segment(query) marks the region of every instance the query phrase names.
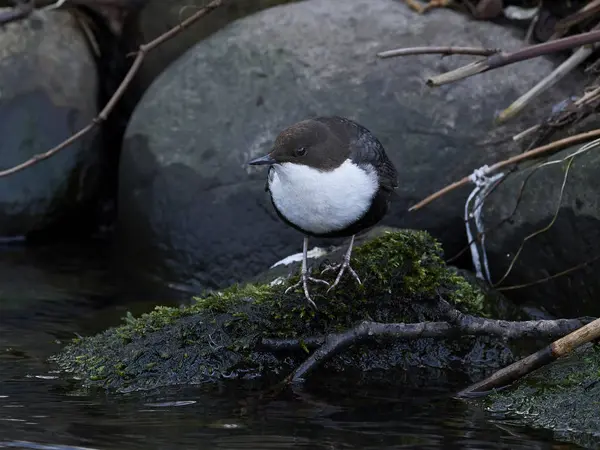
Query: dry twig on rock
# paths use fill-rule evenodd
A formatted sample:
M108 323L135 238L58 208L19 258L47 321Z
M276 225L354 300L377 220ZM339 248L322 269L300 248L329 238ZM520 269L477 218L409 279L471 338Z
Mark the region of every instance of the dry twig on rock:
M135 54L135 58L129 70L119 86L108 102L96 117L86 126L61 143L46 152L35 155L26 161L10 168L0 171L0 177L9 175L24 169L50 157L67 147L84 136L95 128L101 123L105 121L116 105L121 99L129 85L140 68L147 53L151 51L196 22L223 4L225 0L212 0L209 4L200 9L188 18L153 40L145 44L140 45L139 49Z
M558 82L587 59L598 47L598 43L594 44L583 46L576 51L553 71L545 77L535 86L516 100L508 107L500 113L496 119L496 123L502 123L513 117L523 110L526 106L530 104L532 100ZM594 27L593 30L600 30L600 24Z
M600 42L600 30L595 30L531 46L512 52L500 51L496 49L487 49L452 47L424 47L392 50L379 53L382 57L402 56L422 54L484 54L488 51L490 55L486 58L448 72L429 78L426 82L428 86L439 86L457 81L477 74L544 55Z
M480 382L474 384L456 394L460 397L468 397L484 395L491 392L494 389L508 385L521 377L559 358L568 354L578 347L584 344L600 338L600 319L596 319L588 324L557 340L535 353L498 371L491 376Z
M376 55L381 58L387 58L399 56L421 55L428 54L439 54L443 56L454 55L468 55L489 56L500 52L500 49L492 49L473 47L430 46L423 47L402 48L380 52Z
M488 172L493 172L510 165L539 156L543 154L562 149L570 145L600 137L600 129L596 129L588 132L582 133L559 140L553 142L543 146L538 147L494 164L488 168ZM470 175L465 177L443 188L409 208L409 211L414 211L419 209L450 192L466 184L470 181Z
M262 339L261 346L273 350L303 349L320 345L285 381L289 383L300 383L321 365L350 346L379 337L407 339L432 338L449 338L466 335L476 336L480 335L497 336L508 339L528 337L536 338L562 336L593 320L589 318L527 321L510 321L481 318L462 313L440 297L437 306L442 315L448 319L444 322L398 323L381 323L369 321L363 321L355 327L341 333L330 334L324 337L312 337L305 339Z
M2 12L0 15L0 25L5 25L14 22L19 21L29 16L35 9L34 0L26 0L24 1L18 1L15 7L8 11Z
M514 52L500 52L492 55L485 59L477 61L448 72L430 78L426 81L427 85L432 87L439 86L461 80L465 78L491 70L544 55L587 45L594 44L600 41L600 30L595 30L535 45L529 46Z

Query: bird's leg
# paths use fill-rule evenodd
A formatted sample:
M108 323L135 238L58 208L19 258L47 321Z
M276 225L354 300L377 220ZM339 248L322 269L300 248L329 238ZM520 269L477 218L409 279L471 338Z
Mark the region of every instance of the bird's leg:
M355 278L359 285L363 285L360 279L354 270L350 265L351 254L352 252L355 237L354 234L351 238L350 243L346 252L344 255L339 272L333 284L329 287L328 292L336 286L339 282L345 270L348 269L351 275Z
M308 289L307 282L310 281L317 283L321 283L329 286L329 283L327 281L311 277L308 273L307 259L308 247L308 237L305 236L303 242L303 256L301 268L301 276L299 282L287 288L285 292L286 293L302 284L303 290L306 298L311 305L317 310L317 306L311 298Z

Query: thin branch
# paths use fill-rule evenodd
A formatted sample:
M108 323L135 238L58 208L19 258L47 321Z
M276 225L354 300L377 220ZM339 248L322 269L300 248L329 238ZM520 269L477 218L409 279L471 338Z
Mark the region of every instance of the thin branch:
M585 5L578 11L562 19L555 24L555 33L548 40L554 40L568 32L569 28L591 18L598 12L600 12L600 0L593 0Z
M580 327L591 320L587 318L577 319L541 320L516 322L481 318L461 313L449 304L440 298L440 307L448 318L448 322L425 322L408 324L400 323L381 323L369 321L364 321L355 327L344 332L327 335L323 345L316 350L287 378L287 382L296 383L303 382L309 375L328 360L350 346L379 337L390 337L406 339L433 338L445 338L468 335L492 335L507 338L538 337L551 337L562 336ZM285 340L285 346L295 344L292 340ZM268 340L271 345L276 344L276 340Z
M260 342L260 347L273 351L288 351L312 349L317 348L325 343L326 337L324 336L316 336L299 339L290 338L286 339L272 338L262 338Z
M565 336L557 340L535 353L500 370L484 380L474 384L456 394L459 397L471 397L494 392L491 390L508 385L523 376L566 355L571 352L576 348L584 344L600 338L600 319L596 319L588 324Z
M9 11L2 12L0 15L0 25L5 25L9 23L19 21L29 16L35 9L34 0L27 0L25 1L19 1L14 8Z
M561 149L580 142L600 137L600 128L582 133L552 142L546 145L538 147L494 164L489 169L490 173L510 165L529 159L536 157L548 152ZM419 209L450 192L470 182L469 175L448 185L409 208L409 211L414 211Z
M462 55L490 56L501 51L500 49L491 49L472 47L460 47L438 46L426 46L424 47L420 47L402 48L380 52L376 55L381 58L387 58L399 56L419 55L428 54L440 54L444 56L461 54Z
M64 141L51 149L43 153L35 155L26 161L11 168L0 171L0 177L6 176L22 170L50 157L67 147L91 131L102 122L105 121L123 95L139 69L147 53L154 49L172 37L190 26L206 15L223 4L224 0L213 0L207 5L196 12L187 19L172 28L149 43L140 46L131 67L115 92L108 102L92 122Z
M332 334L327 337L325 343L314 352L294 372L290 378L291 382L296 383L301 382L322 364L348 347L376 337L395 337L407 339L414 339L432 337L446 337L452 335L455 331L451 325L445 322L426 322L413 324L393 323L383 323L364 321L357 326L342 333Z
M530 46L514 52L502 52L494 54L485 59L474 62L451 71L430 78L426 81L427 85L433 87L458 81L471 76L508 65L548 54L557 52L573 48L596 43L600 40L600 30L596 30Z
M526 106L530 104L533 99L557 83L589 57L597 47L597 43L596 45L585 46L580 48L531 89L516 100L496 117L496 122L500 124L515 116L523 110ZM600 25L595 28L598 29Z
M549 281L571 273L581 269L588 266L596 261L600 260L600 254L588 260L574 266L559 272L542 278L531 282L521 284L495 288L496 291L504 291L520 289L529 287Z

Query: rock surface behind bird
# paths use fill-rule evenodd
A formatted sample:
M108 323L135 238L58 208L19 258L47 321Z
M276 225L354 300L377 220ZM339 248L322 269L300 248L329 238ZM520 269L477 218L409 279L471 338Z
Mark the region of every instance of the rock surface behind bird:
M268 151L279 131L295 122L319 115L341 115L358 121L376 135L399 171L399 196L384 224L429 230L442 241L447 256L451 256L466 244L462 215L469 186L449 195L422 211L406 215L406 207L486 163L497 161L518 150L498 137L508 138L550 111L551 105L567 97L560 88L570 83L568 78L529 110L524 119L494 130L493 115L555 67L546 58L537 58L432 90L424 85L426 77L474 60L470 57L423 56L380 60L376 52L404 46L449 44L514 49L523 46L521 37L509 30L493 24L473 21L450 10L436 10L421 17L396 0L310 0L272 8L232 23L190 49L160 75L150 87L134 113L127 131L120 165L119 196L119 233L127 267L144 273L165 278L186 288L218 287L253 276L285 256L302 250L298 233L280 222L270 206L263 171L246 168L245 162Z
M69 12L54 11L37 15L18 22L4 25L0 37L0 170L4 170L25 162L34 155L47 151L87 125L97 113L97 78L96 67L83 33ZM21 237L37 231L43 231L78 216L96 190L100 150L97 132L93 132L52 157L16 173L0 178L0 237Z
M600 278L596 275L600 264L600 206L599 202L600 180L595 173L600 163L600 148L593 148L574 157L570 165L565 159L584 145L580 144L566 149L546 158L542 158L522 166L521 170L511 174L487 197L484 209L484 226L490 231L486 238L486 249L490 262L491 280L501 288L528 285L518 289L505 291L512 299L545 308L550 314L562 317L573 317L587 315L600 316ZM536 166L555 161L540 168Z

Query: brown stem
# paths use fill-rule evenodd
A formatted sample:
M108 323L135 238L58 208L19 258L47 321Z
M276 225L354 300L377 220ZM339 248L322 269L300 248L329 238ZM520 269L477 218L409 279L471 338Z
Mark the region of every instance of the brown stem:
M376 55L381 58L387 58L399 56L419 55L426 54L440 54L445 56L459 54L466 55L489 56L500 52L500 49L491 49L472 47L461 47L429 46L424 47L420 47L402 48L380 52Z
M520 162L524 160L532 158L551 151L561 149L573 144L600 137L600 129L596 129L588 132L582 133L559 140L553 142L543 146L538 147L494 164L489 168L490 172L496 171L506 166ZM469 181L469 176L467 176L443 188L409 208L409 211L414 211L419 209L448 193L468 183Z
M0 25L5 25L9 23L21 20L29 16L34 10L34 0L28 0L26 1L18 2L16 6L11 10L0 13Z
M350 346L377 337L392 337L404 339L435 338L446 338L459 335L492 335L510 339L526 337L544 337L563 336L587 323L589 319L566 319L529 321L515 322L482 318L461 313L444 300L440 299L439 304L443 314L448 318L448 322L425 322L408 324L402 323L383 323L364 321L355 327L344 332L328 335L321 346L315 351L286 379L292 383L303 382L306 377L328 360ZM294 341L277 342L277 340L264 340L261 344L277 349L284 349L297 348ZM312 345L320 343L320 338L307 338Z
M426 82L428 86L434 87L453 82L481 73L515 63L552 53L595 43L600 41L600 30L595 30L535 45L529 46L511 53L503 52L496 53L483 60L477 61L448 72L429 78Z

